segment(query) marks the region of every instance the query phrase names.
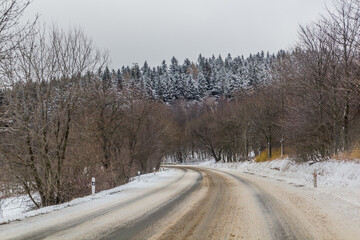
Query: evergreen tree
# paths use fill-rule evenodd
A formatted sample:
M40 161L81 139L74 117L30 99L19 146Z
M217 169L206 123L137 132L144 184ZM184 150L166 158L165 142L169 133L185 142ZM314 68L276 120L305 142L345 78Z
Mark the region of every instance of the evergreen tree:
M183 73L187 73L188 74L189 69L191 66L192 65L189 59L187 57L184 61L184 63L182 67L183 68L182 71Z
M121 71L122 70L118 69L116 74L116 78L117 88L120 90L124 89L123 88L123 80L122 76Z
M198 92L199 98L201 98L208 95L207 90L207 82L202 72L201 71L198 75L198 80L197 78L198 83L197 84L198 88Z
M197 65L198 63L198 68L200 72L203 72L205 64L206 59L200 54L198 58Z
M210 91L212 87L211 79L212 79L213 70L209 59L206 59L203 68L202 72L205 78L206 82L206 87L205 85L206 91Z
M189 74L187 77L188 80L187 81L185 96L185 99L190 100L196 100L200 99L200 97L198 91L197 85L193 77L193 74Z
M102 74L102 86L104 91L107 91L110 87L111 89L111 84L112 84L110 71L108 67L107 66Z

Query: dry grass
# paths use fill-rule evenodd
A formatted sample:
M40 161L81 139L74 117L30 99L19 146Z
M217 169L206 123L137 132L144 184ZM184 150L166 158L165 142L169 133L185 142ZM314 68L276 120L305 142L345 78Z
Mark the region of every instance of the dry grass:
M255 161L258 162L262 162L269 161L282 158L281 157L281 148L276 148L272 150L272 156L270 160L268 157L268 151L267 149L262 151L261 154L255 157ZM283 156L284 159L287 156Z
M348 161L356 160L360 159L360 144L356 144L353 148L353 149L347 152L341 153L334 156L333 158L337 160Z
M355 146L351 152L349 158L351 160L356 159L360 159L360 146L359 144Z

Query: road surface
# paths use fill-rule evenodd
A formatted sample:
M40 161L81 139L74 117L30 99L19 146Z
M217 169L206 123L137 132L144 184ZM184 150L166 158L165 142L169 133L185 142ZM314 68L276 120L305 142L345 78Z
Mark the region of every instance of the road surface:
M226 170L219 170L197 167L178 167L175 175L166 182L159 184L144 191L131 190L123 193L118 193L119 197L115 196L106 203L101 205L89 203L79 206L74 206L51 213L0 226L0 239L165 239L300 239L360 239L360 208L349 209L349 204L344 210L341 200L320 195L315 189L308 188L301 185L289 184L279 180Z

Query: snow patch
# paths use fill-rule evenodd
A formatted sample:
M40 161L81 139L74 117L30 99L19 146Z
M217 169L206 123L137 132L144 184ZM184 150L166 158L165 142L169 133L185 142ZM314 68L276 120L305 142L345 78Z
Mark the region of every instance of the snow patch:
M167 169L166 171L156 172L156 174L152 173L141 175L140 178L136 177L132 178L130 182L124 185L111 189L103 191L97 193L93 196L88 196L80 198L75 199L69 202L57 205L51 206L46 207L35 210L30 210L34 208L34 206L32 202L28 196L24 196L18 197L8 198L0 200L0 224L4 224L13 221L21 220L27 218L52 212L68 207L86 203L91 201L108 197L110 195L114 194L130 189L136 189L147 188L155 185L165 180L169 177L174 175L175 169ZM91 190L89 187L89 193Z

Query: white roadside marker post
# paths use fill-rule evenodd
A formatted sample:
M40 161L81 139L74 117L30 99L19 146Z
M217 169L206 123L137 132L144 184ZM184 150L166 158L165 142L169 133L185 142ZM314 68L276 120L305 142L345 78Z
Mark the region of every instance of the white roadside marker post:
M0 218L4 217L3 216L2 203L0 199Z
M156 175L156 168L154 166L153 171L154 169L154 175Z
M94 197L95 193L95 179L93 176L92 178L91 184L92 188L92 194Z
M140 181L140 177L141 173L142 172L138 171L138 181Z
M314 188L317 188L317 173L315 169L313 174L314 180Z

